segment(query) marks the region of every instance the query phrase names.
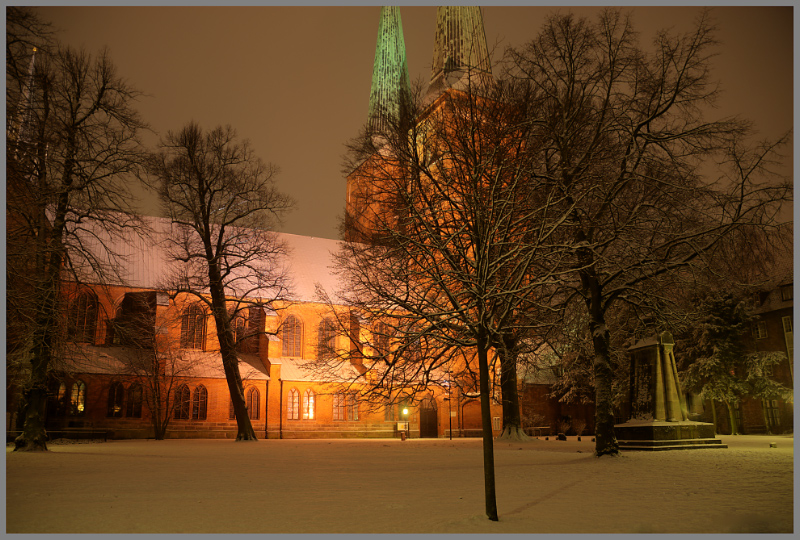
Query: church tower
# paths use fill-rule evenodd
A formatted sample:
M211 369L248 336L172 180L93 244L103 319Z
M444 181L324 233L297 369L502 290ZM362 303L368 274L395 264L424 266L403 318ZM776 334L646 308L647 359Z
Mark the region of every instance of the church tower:
M448 88L464 88L467 84L486 81L492 79L491 63L487 45L481 8L477 6L446 6L437 8L437 22L434 45L431 79L427 95L428 99L434 99Z
M401 110L401 106L404 100L408 99L410 87L401 17L398 7L389 7L383 6L381 10L373 71L369 105L368 122L368 128L372 131L380 131L386 128L386 118L391 117L397 117Z
M378 137L390 127L389 119L398 117L402 113L404 104L410 97L410 87L404 39L399 7L381 7L381 9L373 71L367 126L368 133ZM367 241L373 228L372 221L379 203L376 202L376 188L370 180L363 180L362 173L370 168L370 159L348 175L344 235L345 240L362 242Z

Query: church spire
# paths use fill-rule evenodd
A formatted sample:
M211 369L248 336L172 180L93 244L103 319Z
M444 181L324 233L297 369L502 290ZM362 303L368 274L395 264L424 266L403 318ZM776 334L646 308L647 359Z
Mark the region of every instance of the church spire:
M387 127L386 118L390 116L396 117L400 112L400 105L403 99L408 99L410 87L402 25L399 8L383 6L381 11L370 95L368 123L368 128L373 131L378 131Z
M435 97L446 88L456 86L465 74L469 73L480 77L491 76L491 67L481 10L479 6L446 6L437 8L437 21L431 79L428 95Z

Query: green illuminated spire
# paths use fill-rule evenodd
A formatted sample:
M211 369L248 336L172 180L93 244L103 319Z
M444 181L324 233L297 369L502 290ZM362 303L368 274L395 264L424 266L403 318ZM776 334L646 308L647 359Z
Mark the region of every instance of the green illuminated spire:
M375 56L369 105L368 128L374 131L378 131L387 127L385 119L390 116L396 117L399 113L401 100L407 98L410 86L402 26L399 7L382 7Z
M485 34L483 19L480 7L474 6L445 6L437 8L437 20L432 67L431 81L428 93L438 95L446 88L456 86L468 71L473 77L477 75L479 79L491 77L491 64Z

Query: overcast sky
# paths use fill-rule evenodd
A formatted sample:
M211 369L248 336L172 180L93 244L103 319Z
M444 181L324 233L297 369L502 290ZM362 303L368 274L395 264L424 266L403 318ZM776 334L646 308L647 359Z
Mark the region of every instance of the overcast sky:
M345 183L341 165L345 142L356 135L366 119L380 8L372 7L39 7L42 17L57 26L61 40L93 53L106 45L121 75L145 94L137 108L159 136L182 127L192 119L208 130L223 123L233 126L242 138L248 138L259 157L280 166L279 187L297 200L297 209L287 217L283 232L336 239L338 221L344 211ZM774 138L793 127L793 7L716 7L712 9L721 43L715 66L724 93L716 116L738 114L755 122L762 137ZM483 7L487 41L498 59L506 46L518 46L533 38L554 7ZM436 7L402 7L401 13L411 79L429 81L436 16ZM636 7L631 9L643 44L649 43L659 28L688 31L700 11L699 7ZM140 206L145 213L157 213L157 203L144 195ZM600 7L561 8L592 17Z

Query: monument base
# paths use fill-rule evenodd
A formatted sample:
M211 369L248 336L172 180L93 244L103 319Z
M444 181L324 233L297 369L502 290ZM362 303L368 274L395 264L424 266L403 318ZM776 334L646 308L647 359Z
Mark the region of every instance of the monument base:
M714 425L710 423L689 421L670 422L658 421L628 420L628 422L614 426L616 436L620 450L672 450L687 449L728 448L715 435Z

